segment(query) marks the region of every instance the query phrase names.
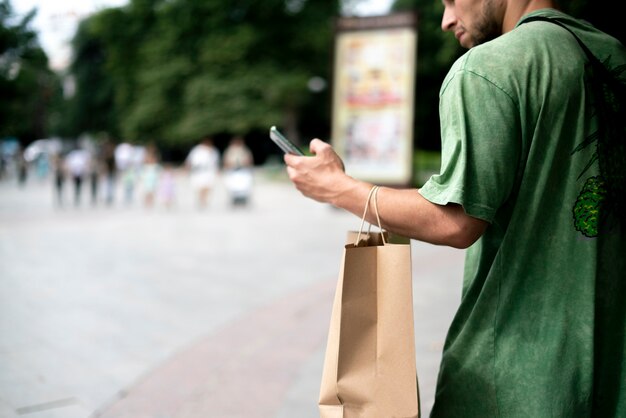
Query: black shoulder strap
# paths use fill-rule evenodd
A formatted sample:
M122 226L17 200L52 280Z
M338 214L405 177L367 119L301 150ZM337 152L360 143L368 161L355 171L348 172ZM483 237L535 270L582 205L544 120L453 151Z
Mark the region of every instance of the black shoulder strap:
M524 20L521 24L527 23L535 21L543 21L552 23L557 25L563 28L569 32L576 40L594 67L599 66L604 68L604 65L600 61L589 49L575 33L568 27L557 19L547 17L543 16L533 16Z

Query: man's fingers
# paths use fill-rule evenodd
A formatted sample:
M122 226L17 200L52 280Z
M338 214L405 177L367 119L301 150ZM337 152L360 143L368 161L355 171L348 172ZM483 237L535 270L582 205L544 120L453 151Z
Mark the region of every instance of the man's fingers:
M310 141L310 150L313 154L317 154L321 151L326 148L330 148L330 145L323 141L317 138L314 139Z
M296 174L296 170L290 166L288 165L287 164L286 170L289 177L292 181Z

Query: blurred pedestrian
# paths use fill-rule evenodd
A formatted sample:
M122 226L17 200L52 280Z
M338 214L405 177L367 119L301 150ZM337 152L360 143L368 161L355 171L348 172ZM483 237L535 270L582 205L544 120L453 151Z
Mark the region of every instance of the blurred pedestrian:
M235 206L247 204L252 191L253 181L253 166L254 162L252 153L246 145L243 137L239 135L235 135L231 140L224 153L223 162L225 182L231 198L231 203Z
M167 163L163 165L163 170L159 180L159 194L160 198L164 205L167 209L171 209L175 206L176 202L176 184L174 168L171 163Z
M52 177L54 193L54 201L57 206L62 207L63 205L63 191L65 183L66 171L65 162L63 159L63 155L60 150L50 155L50 163L52 170Z
M26 184L28 175L28 162L24 154L24 150L20 145L15 155L17 172L18 176L18 186L23 188Z
M5 178L6 174L6 168L7 164L6 163L6 159L4 153L2 149L0 149L0 180L2 180Z
M133 199L135 180L136 175L135 170L135 151L134 146L126 142L122 142L115 147L114 156L116 168L119 173L124 195L124 201L126 205L130 205Z
M37 178L41 181L45 180L48 176L50 168L50 156L48 152L42 152L37 155L34 161L35 171Z
M211 138L205 137L202 141L191 149L185 161L186 166L190 172L190 179L192 188L196 195L198 207L202 209L206 207L209 193L214 186L219 172L220 159L220 155Z
M154 144L151 144L146 147L143 163L139 170L144 200L144 205L146 208L150 208L154 206L156 193L160 175L161 167L159 162L160 158L158 150Z
M55 195L55 201L58 207L62 207L64 204L64 200L63 196L64 192L64 187L66 176L66 168L61 150L52 154L51 155L51 166L52 166Z
M90 155L90 163L89 172L90 190L91 202L92 206L96 206L98 203L100 185L100 181L101 175L104 170L104 164L103 149L102 144L98 144L92 151Z
M83 181L89 173L91 156L87 150L80 148L76 148L68 153L65 159L65 163L68 172L72 179L74 187L74 202L75 206L80 205Z
M240 168L248 168L252 167L254 162L252 153L246 145L243 137L239 135L235 135L231 140L224 152L223 165L225 170L236 170Z
M106 205L110 206L114 202L116 174L115 153L115 145L110 139L106 139L102 146L102 152L104 176L104 195Z

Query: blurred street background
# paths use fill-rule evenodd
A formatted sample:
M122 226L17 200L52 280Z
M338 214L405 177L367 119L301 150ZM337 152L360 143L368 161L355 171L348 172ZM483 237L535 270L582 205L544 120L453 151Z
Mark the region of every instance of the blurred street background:
M169 209L161 204L146 209L139 198L129 204L118 198L113 205L91 205L88 199L78 205L56 206L52 179L32 178L20 187L15 176L0 183L0 417L50 418L123 417L309 418L318 417L317 402L332 300L346 232L359 226L360 221L352 215L303 198L286 179L281 166L257 168L253 193L247 206L234 208L222 180L218 181L205 209L197 209L186 172L176 172L177 205ZM412 242L417 364L424 414L430 409L444 336L459 297L463 255L461 251ZM120 185L115 197L124 195Z

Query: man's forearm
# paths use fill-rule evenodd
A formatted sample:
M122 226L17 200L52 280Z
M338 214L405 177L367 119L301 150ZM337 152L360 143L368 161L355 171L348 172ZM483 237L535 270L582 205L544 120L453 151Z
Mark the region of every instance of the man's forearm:
M481 236L487 226L486 222L470 216L466 214L461 206L453 204L445 205L436 205L427 200L419 193L418 189L398 189L381 187L377 194L377 204L381 222L384 229L394 233L418 240L440 245L446 245L458 248L467 248ZM362 216L367 198L372 184L349 178L343 181L339 193L330 203L337 207L344 209L360 217ZM366 221L376 225L377 223L372 197Z

